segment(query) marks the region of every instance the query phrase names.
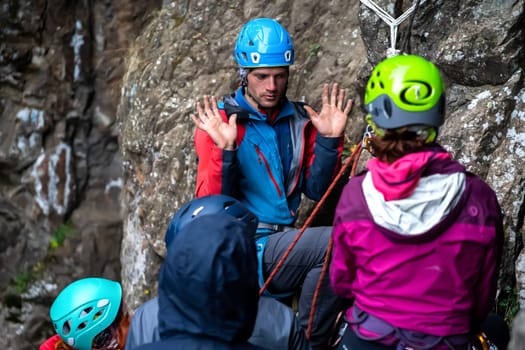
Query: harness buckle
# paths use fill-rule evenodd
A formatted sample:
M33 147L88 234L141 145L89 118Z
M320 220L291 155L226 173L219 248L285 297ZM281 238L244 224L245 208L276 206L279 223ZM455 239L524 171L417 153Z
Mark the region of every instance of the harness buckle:
M261 222L259 222L257 228L259 230L261 229L270 230L274 232L287 231L293 229L293 227L285 225L277 224L273 224Z

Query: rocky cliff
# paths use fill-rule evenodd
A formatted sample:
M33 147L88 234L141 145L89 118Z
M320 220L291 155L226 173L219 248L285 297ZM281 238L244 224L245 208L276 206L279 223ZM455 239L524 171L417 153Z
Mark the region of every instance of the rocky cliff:
M128 50L135 37L148 22L150 12L161 8L161 0L136 3L125 0L86 0L78 1L56 0L2 0L0 8L0 302L0 327L4 330L0 345L4 349L33 349L53 331L49 319L49 306L58 292L75 278L97 275L120 280L120 252L122 233L122 223L120 194L122 185L122 162L118 149L119 130L115 121Z

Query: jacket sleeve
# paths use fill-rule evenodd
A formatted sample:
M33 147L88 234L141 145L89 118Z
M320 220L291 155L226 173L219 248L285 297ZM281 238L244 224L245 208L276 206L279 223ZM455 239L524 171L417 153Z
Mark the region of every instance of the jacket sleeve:
M341 231L334 231L335 236L334 239L334 243L332 259L330 266L330 281L334 293L345 299L351 299L354 297L352 289L352 284L355 277L355 270L352 256L348 254L344 246L341 241Z
M354 257L348 246L347 240L349 236L346 232L342 214L336 212L332 234L333 244L333 249L329 272L331 285L334 292L341 297L348 299L353 299L352 285L356 275Z
M485 319L494 305L497 289L499 275L500 265L502 257L504 240L503 219L499 205L494 193L494 201L499 212L494 223L495 231L495 238L492 244L488 245L483 264L480 268L481 273L480 278L476 287L475 295L473 303L474 308L473 321L473 327L478 327Z
M126 340L126 350L135 350L141 345L155 342L161 339L158 330L158 298L154 298L148 301L147 301L138 308L134 312L128 332Z
M213 141L207 133L197 128L194 137L194 145L197 156L198 165L197 170L196 197L200 197L215 194L224 194L234 196L235 181L238 177L238 167L237 163L236 150L230 151L221 149L216 146ZM225 119L225 114L221 111Z
M343 136L334 138L324 137L318 134L312 126L308 132L306 145L307 149L305 154L306 170L305 179L303 187L303 191L306 196L312 200L319 201L327 190L340 169L344 137Z
M40 345L39 350L55 350L56 348L57 343L60 341L60 336L57 334L55 334L55 335L47 339L45 342Z

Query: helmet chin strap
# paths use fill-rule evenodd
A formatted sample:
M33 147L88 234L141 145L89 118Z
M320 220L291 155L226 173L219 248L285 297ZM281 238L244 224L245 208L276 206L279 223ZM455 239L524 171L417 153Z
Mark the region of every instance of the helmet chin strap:
M250 98L251 100L257 104L257 109L260 110L265 110L265 109L254 96L250 93L248 89L247 84L246 84L243 89L244 94Z
M239 70L240 75L241 79L241 85L243 89L243 94L249 97L252 101L256 103L257 107L257 109L262 110L264 110L264 108L259 102L248 90L248 81L247 76L251 71L251 69L241 68Z

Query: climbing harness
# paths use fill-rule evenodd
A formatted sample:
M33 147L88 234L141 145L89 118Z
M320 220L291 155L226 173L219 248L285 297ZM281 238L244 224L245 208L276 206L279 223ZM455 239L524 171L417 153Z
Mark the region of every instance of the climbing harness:
M352 152L345 162L338 174L333 180L329 187L321 199L317 204L285 252L260 289L259 295L263 295L270 283L289 255L304 232L310 225L314 217L319 211L347 169L352 165L350 177L354 175L355 173L362 149L362 144L361 142L353 147ZM310 339L317 301L322 282L328 270L328 269L333 243L331 236L328 244L325 261L313 296L306 335L307 339Z
M383 9L378 6L374 1L370 0L359 0L365 5L373 11L390 27L390 46L387 50L387 57L398 55L402 51L397 49L396 50L396 45L398 29L399 25L411 15L417 8L419 6L420 0L418 0L411 6L400 16L398 18L394 18L387 12ZM426 0L422 0L423 3ZM412 21L410 25L411 27Z
M470 337L466 334L460 334L448 336L437 336L409 330L397 327L382 319L372 315L361 309L355 303L351 309L351 318L346 321L356 336L361 339L367 341L374 341L378 342L383 341L390 343L395 340L397 343L396 350L416 349L425 350L435 349L438 345L443 344L452 350L457 349L467 349Z

